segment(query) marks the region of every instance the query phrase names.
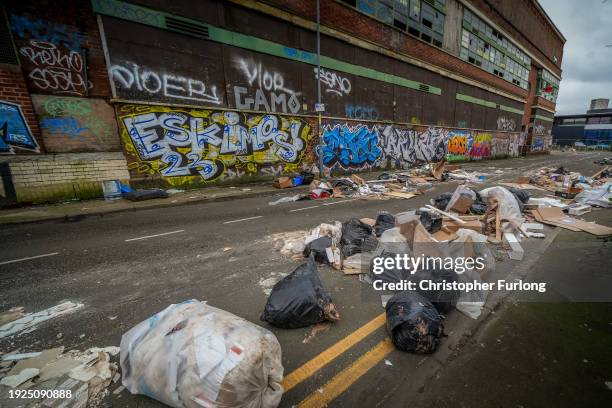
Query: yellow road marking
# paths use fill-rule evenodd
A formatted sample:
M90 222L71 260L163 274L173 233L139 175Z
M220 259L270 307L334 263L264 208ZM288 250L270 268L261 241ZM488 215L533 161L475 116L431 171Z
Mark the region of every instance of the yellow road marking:
M387 338L379 343L347 368L340 372L324 385L322 389L315 391L299 404L297 408L317 408L324 407L345 391L355 382L368 371L372 368L394 349L391 339Z
M285 391L286 392L305 380L317 371L335 359L341 354L360 341L368 335L385 324L385 313L382 313L376 317L327 349L312 359L293 371L285 377L282 384Z

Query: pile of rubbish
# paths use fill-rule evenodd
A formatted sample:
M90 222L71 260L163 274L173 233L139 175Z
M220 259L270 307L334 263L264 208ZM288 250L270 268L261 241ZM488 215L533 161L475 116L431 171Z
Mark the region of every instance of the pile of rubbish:
M27 407L62 407L75 408L100 406L105 398L109 395L108 387L113 383L117 383L121 376L117 373L118 365L110 361L112 356L119 354L119 347L112 346L103 348L91 348L84 351L71 350L64 353L64 347L60 347L37 352L22 353L15 351L0 356L0 406L3 400L8 403L9 399L19 395L30 395L27 399L17 398L22 402L27 402Z
M333 198L358 198L372 200L381 200L393 198L402 199L409 199L421 194L432 188L435 182L451 180L459 180L474 183L485 181L485 176L478 173L469 173L462 169L460 165L448 165L443 161L437 163L429 163L409 170L390 173L385 171L375 180L367 181L355 174L350 176L335 178L328 181L317 180L312 173L293 177L280 177L272 184L278 188L288 188L298 185L295 180L309 185L309 194L299 194L289 197L283 197L268 204L275 205L287 202Z
M143 394L176 408L187 407L212 407L227 408L231 407L274 408L280 403L283 391L281 383L283 376L280 345L274 334L263 328L230 313L196 300L189 300L178 304L174 304L135 326L122 336L120 354L123 385L133 394Z

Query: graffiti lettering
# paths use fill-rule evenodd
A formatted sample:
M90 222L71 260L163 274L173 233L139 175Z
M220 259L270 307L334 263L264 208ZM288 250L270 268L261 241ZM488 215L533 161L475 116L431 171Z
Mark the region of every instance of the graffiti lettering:
M265 68L262 63L256 63L242 59L237 59L236 64L241 72L245 77L250 87L256 88L254 97L249 96L249 89L241 86L234 86L235 107L239 109L259 110L269 112L298 113L301 108L301 103L299 97L301 93L296 92L286 86L284 78L282 74Z
M13 147L21 148L38 152L39 148L37 143L33 137L19 105L4 101L0 101L0 152L7 153L14 153Z
M450 131L447 145L447 149L449 160L460 160L468 158L470 137L469 133L461 131Z
M32 95L33 104L40 121L40 126L46 149L51 152L64 152L74 148L84 151L88 150L95 151L113 150L119 148L119 141L117 137L115 116L113 110L105 101L96 99L72 97L63 97L43 95ZM78 145L74 143L65 144L66 138L78 141Z
M310 139L310 129L307 123L297 118L284 118L274 115L247 115L236 112L224 112L174 109L161 107L146 107L144 110L135 105L124 105L119 114L123 128L122 134L127 150L135 154L134 163L130 168L143 169L147 172L165 177L170 184L184 184L192 182L215 180L220 177L231 177L246 173L256 173L259 169L273 164L285 167L299 164L303 159L307 144Z
M81 136L82 132L89 130L87 127L81 127L78 121L74 118L45 118L40 121L40 125L41 129L48 129L50 133L55 134L65 134L73 138Z
M113 79L116 85L124 89L142 91L152 95L162 95L167 98L192 100L204 103L221 104L222 102L221 97L217 95L217 91L216 86L207 86L203 81L169 73L159 73L149 69L142 68L138 64L128 61L123 61L120 66L118 63L110 67L110 75Z
M315 67L314 69L315 79L317 79L326 86L325 92L332 93L341 96L344 94L348 95L351 90L351 83L348 78L339 76L338 74L332 71L329 71L322 68L319 75L318 69Z
M347 118L365 120L377 120L379 115L377 110L373 107L356 105L345 105L345 114Z
M514 119L510 118L502 117L498 117L497 122L497 128L498 130L509 131L514 131L516 128L516 123Z
M470 149L470 160L480 160L484 158L489 158L491 154L491 147L492 135L489 133L476 133L471 144Z
M29 76L35 86L42 90L47 90L56 93L65 94L82 95L86 94L88 88L92 87L91 83L86 84L84 77L84 66L82 57L78 52L74 51L65 52L61 50L54 44L46 41L38 40L30 40L28 44L20 49L20 54L27 58L29 62L36 67L30 71Z
M344 168L370 166L374 165L381 155L382 151L378 146L378 130L374 127L360 126L350 127L347 125L338 125L333 127L325 126L323 134L323 144L321 152L323 164L328 167L332 167L338 165Z
M538 125L540 124L536 125L535 125L533 129L534 130L534 134L539 135L544 135L545 133L545 127L542 125Z
M444 158L446 152L445 145L448 132L446 129L430 127L421 133L411 129L403 129L388 125L383 128L382 132L381 145L383 153L381 157L381 165L388 164L394 167L408 168L416 163L438 161Z

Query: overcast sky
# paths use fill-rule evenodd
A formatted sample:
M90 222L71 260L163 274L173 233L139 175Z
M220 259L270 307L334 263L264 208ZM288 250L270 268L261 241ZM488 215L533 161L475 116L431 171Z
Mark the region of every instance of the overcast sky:
M565 114L584 113L588 108L591 99L598 98L607 98L612 99L612 0L538 0L567 40L565 44L562 65L562 78L559 95L557 101L557 114Z

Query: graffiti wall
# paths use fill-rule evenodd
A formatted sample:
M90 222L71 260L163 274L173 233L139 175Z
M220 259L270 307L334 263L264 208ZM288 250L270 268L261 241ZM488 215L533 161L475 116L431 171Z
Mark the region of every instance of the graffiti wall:
M311 126L302 118L272 114L256 114L227 111L204 110L128 104L122 104L116 108L122 142L124 147L132 179L136 181L159 180L168 185L183 186L222 181L229 178L271 176L299 171L306 162L307 153L312 136Z
M327 123L322 128L323 142L320 152L324 166L329 169L343 171L357 171L375 168L408 168L421 163L440 161L444 158L451 161L479 160L512 156L518 156L519 140L518 134L505 132L486 132L422 126L413 126L405 127L387 124Z
M87 79L87 67L86 52L81 46L80 39L85 35L76 35L72 29L62 24L58 24L45 20L32 17L28 15L10 14L10 22L14 37L17 43L21 61L29 82L30 88L34 91L53 94L85 96L93 86L92 82Z
M98 99L44 95L32 95L33 106L38 118L44 145L47 152L52 153L79 152L112 151L121 151L121 146L118 135L117 124L113 108L104 100Z
M39 147L30 130L25 119L22 111L19 105L4 101L0 101L0 153L7 153L11 154L15 153L14 148L23 149L32 152L39 152Z

